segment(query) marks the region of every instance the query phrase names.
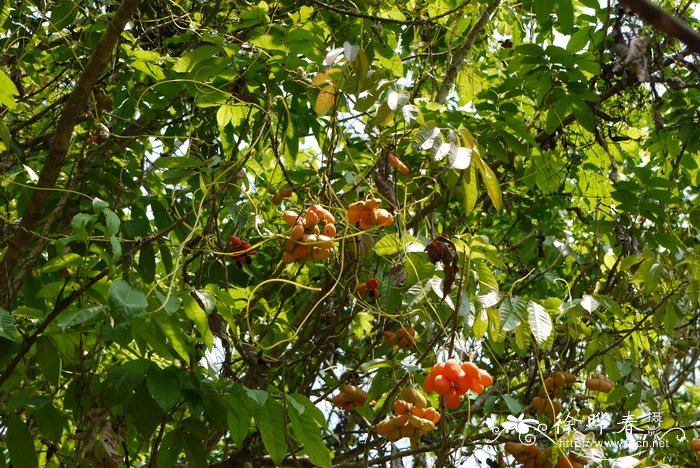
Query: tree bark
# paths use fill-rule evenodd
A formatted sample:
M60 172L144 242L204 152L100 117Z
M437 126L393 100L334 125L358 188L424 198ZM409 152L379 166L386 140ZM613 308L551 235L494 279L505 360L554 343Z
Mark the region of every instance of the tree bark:
M140 0L124 0L116 12L112 21L97 45L75 87L66 102L58 122L45 163L39 176L39 180L25 211L18 228L9 240L5 253L0 263L0 307L9 308L16 292L21 287L27 268L17 268L20 261L33 263L34 259L24 257L31 240L44 215L46 205L58 179L68 151L73 130L79 117L86 107L90 94L108 62L110 57L127 22L140 3Z

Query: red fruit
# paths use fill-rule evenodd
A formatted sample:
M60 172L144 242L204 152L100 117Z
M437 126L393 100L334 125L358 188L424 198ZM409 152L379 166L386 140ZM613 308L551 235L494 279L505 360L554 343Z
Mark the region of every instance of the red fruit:
M455 359L448 359L445 363L444 374L447 378L451 380L456 381L463 372L462 368L460 366L459 362Z
M241 245L242 242L241 239L234 235L232 235L229 237L229 241L233 244L237 245Z
M457 388L460 394L466 393L472 385L473 379L468 376L464 371L456 381Z
M375 288L376 289L370 289L368 294L371 299L376 299L380 294L379 290Z
M378 280L375 278L370 278L370 279L366 281L366 284L369 289L377 289L378 287Z
M445 376L441 374L435 376L433 383L433 388L438 394L443 395L447 393L451 388L451 384L450 380L445 377Z
M689 445L690 445L691 450L696 451L696 452L700 451L700 439L695 439L691 441Z
M491 385L493 382L493 378L486 370L480 369L479 370L478 377L478 381L483 387L487 387Z
M480 369L472 362L466 362L461 365L462 369L465 373L471 379L478 379Z
M461 404L462 400L462 396L458 395L454 390L454 389L443 395L443 400L447 408L454 409L458 408Z
M479 394L483 392L484 388L484 386L480 383L477 381L472 381L470 388L474 393Z
M436 374L432 372L430 373L429 373L424 382L423 386L426 391L429 392L435 391L434 384L434 380L436 376ZM393 332L392 335L393 337Z

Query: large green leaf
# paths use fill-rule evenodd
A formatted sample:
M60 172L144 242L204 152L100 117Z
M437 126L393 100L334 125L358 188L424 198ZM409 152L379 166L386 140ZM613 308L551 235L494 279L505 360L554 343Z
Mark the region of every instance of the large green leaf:
M10 459L15 467L27 468L38 467L38 459L32 435L24 421L18 416L11 414L6 419L7 430L5 440Z
M163 411L167 412L175 406L181 397L181 385L180 380L175 370L171 369L161 369L153 365L148 371L146 378L147 385L151 395Z
M300 395L287 397L288 405L288 414L294 434L297 440L303 444L303 451L309 458L312 463L318 466L329 468L332 466L330 452L323 439L321 432L321 428L311 411L306 410L310 401Z
M530 330L537 344L542 345L550 336L553 329L553 325L549 314L544 307L537 303L532 301L527 304L528 317L528 321L530 328Z
M17 331L14 318L12 314L5 310L0 307L0 337L12 341L16 341L17 335Z
M140 316L145 312L148 306L148 302L145 295L138 288L132 288L125 280L118 280L113 282L109 289L108 296L108 302L111 310L116 316L125 317Z
M286 430L287 424L284 417L284 411L283 404L279 401L271 397L266 399L262 406L258 406L253 413L254 418L260 432L265 447L274 463L280 464L288 452L286 440Z

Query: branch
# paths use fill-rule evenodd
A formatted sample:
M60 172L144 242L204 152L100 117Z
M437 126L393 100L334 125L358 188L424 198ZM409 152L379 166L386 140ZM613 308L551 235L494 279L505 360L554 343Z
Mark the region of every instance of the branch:
M22 280L15 277L14 272L32 237L27 233L35 231L40 222L52 192L60 173L68 151L73 130L79 117L87 104L88 97L108 62L112 52L127 22L139 4L141 0L124 0L116 12L112 21L98 43L76 86L67 101L57 125L53 140L35 190L22 217L21 226L8 242L8 246L0 264L0 307L9 307L15 292L21 285Z
M481 33L492 15L500 4L500 0L493 0L471 30L465 41L455 55L455 57L447 71L444 79L438 90L436 99L436 103L443 104L449 92L457 77L458 73L464 62L476 39Z
M687 45L692 50L696 53L700 53L700 35L686 23L662 9L646 0L621 0L621 2L641 17L645 21L649 23L662 32L678 39Z
M471 0L466 0L454 8L433 17L429 17L424 19L404 20L400 20L392 18L383 17L345 9L328 4L318 0L309 0L314 4L325 9L335 12L342 15L360 18L370 20L379 23L386 23L404 25L409 26L429 24L460 10L473 1Z

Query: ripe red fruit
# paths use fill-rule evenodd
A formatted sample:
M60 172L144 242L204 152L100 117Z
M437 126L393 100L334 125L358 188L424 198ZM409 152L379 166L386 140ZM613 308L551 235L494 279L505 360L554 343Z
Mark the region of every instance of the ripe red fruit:
M366 281L366 284L369 289L377 289L378 287L378 280L375 278L371 278Z
M455 359L448 359L445 363L444 374L447 378L453 381L457 381L459 377L463 372L462 368L460 366L459 362Z
M479 375L479 371L480 369L472 362L466 362L461 365L462 369L465 373L471 379L477 379Z
M459 407L462 401L462 396L456 393L455 389L452 389L442 396L446 407L451 409L455 409Z
M434 384L434 380L436 376L436 374L432 372L430 373L429 373L424 382L423 386L426 391L429 392L435 391Z
M447 393L451 388L451 382L444 375L440 374L435 376L433 383L433 388L438 394L443 395Z

